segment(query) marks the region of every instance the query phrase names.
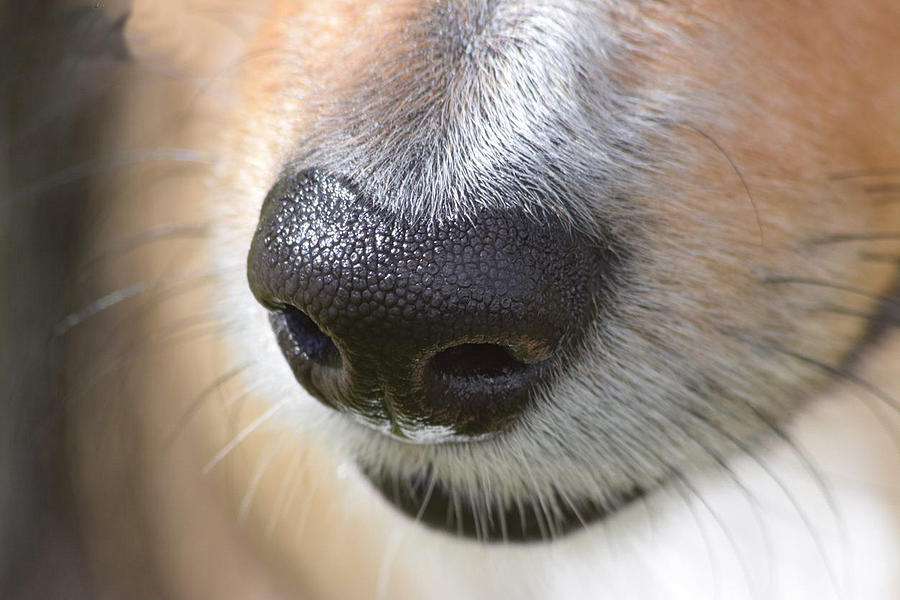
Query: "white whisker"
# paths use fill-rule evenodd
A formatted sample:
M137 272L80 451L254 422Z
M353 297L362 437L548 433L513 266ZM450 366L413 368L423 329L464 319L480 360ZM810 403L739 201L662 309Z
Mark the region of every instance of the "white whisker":
M255 419L228 442L202 469L203 474L207 474L222 460L256 430L264 424L288 404L288 400L283 400L276 403Z

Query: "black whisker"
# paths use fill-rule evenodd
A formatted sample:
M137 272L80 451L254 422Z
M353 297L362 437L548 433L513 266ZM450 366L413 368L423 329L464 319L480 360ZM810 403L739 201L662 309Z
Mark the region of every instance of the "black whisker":
M868 321L873 325L879 325L891 327L896 326L900 326L900 316L882 311L871 313L845 307L829 305L812 309L813 311L826 313L843 315L862 319Z
M763 228L758 208L749 186L743 174L736 163L728 153L713 137L701 130L691 125L682 125L693 131L707 140L727 161L740 182L745 192L747 198L753 210L758 230L760 247L764 245L764 239Z
M778 345L769 343L756 343L739 336L732 335L733 338L759 350L776 352L815 367L824 372L851 383L862 389L880 401L889 408L900 413L900 402L880 388L844 368L833 366L822 361L782 347ZM878 422L882 424L885 432L891 437L900 454L900 438L898 434L887 428L879 417Z
M900 266L900 255L883 253L863 252L859 254L860 261L875 262L896 263Z
M715 522L717 526L735 550L736 556L740 557L740 553L736 549L735 543L732 535L702 495L683 472L650 448L645 448L651 457L663 465L668 473L669 477L677 483L674 488L682 499L693 517L702 538L706 552L709 571L713 581L713 587L716 591L716 597L720 597L722 584L720 579L712 543L694 504L692 497L697 499ZM749 582L749 573L744 570L744 577ZM741 560L742 570L746 567Z
M900 176L900 169L892 168L894 169L872 169L852 171L841 172L833 174L828 177L830 181L836 181L849 180L868 177L880 177L884 176L888 177L895 176Z
M900 302L892 299L883 297L869 291L851 286L811 278L793 277L768 277L761 279L761 282L767 284L789 284L808 285L832 289L849 293L864 297L893 306L900 306Z
M894 410L900 412L900 402L876 386L854 374L843 369L828 364L824 362L799 353L775 346L771 346L771 349L784 355L790 356L800 361L816 367L823 371L852 383L865 390L883 402Z
M766 546L770 569L773 554L771 540L757 500L753 494L731 469L722 455L711 448L696 436L690 436L716 463L742 493L747 500L753 514L754 520L763 537ZM721 427L693 407L680 406L688 415L712 432L726 440L752 459L782 490L785 495L790 498L790 494L785 488L781 481L776 477L768 465L754 452L726 429ZM685 435L689 435L688 430L676 421L670 420L672 424L680 429Z
M784 431L781 427L748 399L739 396L740 401L754 414L759 421L793 452L812 479L826 503L838 527L842 541L846 542L848 538L844 520L834 495L824 476L811 459ZM746 455L750 457L769 477L778 487L788 500L803 523L826 566L835 589L839 589L836 576L825 549L824 540L817 534L812 522L804 511L801 503L790 490L788 484L744 442L735 436L716 427L719 433L728 439ZM846 566L846 557L842 562ZM847 546L843 543L842 548Z
M882 194L900 194L900 184L892 183L887 184L880 184L864 186L864 193L875 195Z
M724 456L702 441L700 437L692 434L685 424L666 415L656 413L695 442L722 470L742 493L747 500L753 514L754 520L762 535L767 548L769 561L773 555L770 536L763 520L758 502L753 494L731 469ZM728 441L752 459L782 490L787 497L792 498L790 493L765 462L760 459L750 448L695 408L679 404L679 408L687 415L713 433ZM748 587L750 583L749 569L733 537L718 517L697 492L698 497L719 525L735 552L741 564ZM817 537L810 531L811 538L815 541ZM667 468L674 471L673 467L666 463Z
M866 233L844 233L831 235L813 239L809 242L814 245L822 245L847 242L866 241L900 240L900 232L868 232Z

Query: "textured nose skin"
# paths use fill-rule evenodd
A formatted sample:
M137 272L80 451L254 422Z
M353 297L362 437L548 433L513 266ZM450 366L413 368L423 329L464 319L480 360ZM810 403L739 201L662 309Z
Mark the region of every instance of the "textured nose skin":
M408 222L362 196L347 182L314 169L280 179L266 198L248 259L248 278L255 297L271 311L271 321L281 347L299 382L326 405L355 414L367 423L398 437L420 441L472 438L501 430L529 404L538 385L547 384L563 366L561 356L574 347L591 320L607 266L607 257L586 237L568 231L555 217L539 220L516 212L485 211L472 217L431 222Z

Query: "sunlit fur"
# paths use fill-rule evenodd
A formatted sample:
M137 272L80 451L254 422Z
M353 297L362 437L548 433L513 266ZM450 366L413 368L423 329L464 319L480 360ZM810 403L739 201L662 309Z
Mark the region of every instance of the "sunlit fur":
M110 256L93 290L129 289L87 345L107 345L107 357L76 368L91 397L79 430L87 530L110 531L110 517L150 523L149 554L175 597L236 597L259 590L300 588L324 597L759 598L893 598L900 584L889 566L898 556L896 449L897 343L870 344L870 322L895 291L900 234L900 41L900 6L894 0L809 2L501 0L387 2L275 0L252 4L206 0L203 9L167 17L162 2L137 2L126 30L137 64L123 87L111 142L119 153L156 148L159 155L201 164L193 168L138 165L99 185L111 198L95 237L97 253ZM507 432L488 441L465 445L409 445L385 438L319 406L294 380L244 276L246 256L262 200L280 173L310 165L343 174L394 211L438 224L488 205L558 213L574 228L620 241L623 268L614 296L566 376ZM425 471L481 509L527 501L540 504L547 537L554 538L555 502L591 502L614 511L608 519L550 543L484 546L433 532L394 512L357 472L357 466L399 475ZM114 469L89 440L113 438L102 417L112 407L136 434L115 446L135 459ZM839 491L822 458L843 472L867 469L865 502ZM123 510L108 496L127 484L149 498ZM215 583L199 582L194 571L235 565ZM859 353L871 357L875 383L854 369ZM870 542L879 559L862 565L854 555ZM846 436L838 458L819 440ZM120 561L97 545L101 572ZM649 491L644 501L621 504L634 487ZM118 252L145 232L146 245Z

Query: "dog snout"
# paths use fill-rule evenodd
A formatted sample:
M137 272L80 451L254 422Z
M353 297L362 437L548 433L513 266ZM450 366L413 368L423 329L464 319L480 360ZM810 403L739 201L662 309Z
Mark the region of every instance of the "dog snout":
M345 179L313 169L280 178L265 200L248 260L248 275L254 295L267 309L280 346L298 381L315 397L334 409L350 412L368 424L402 439L428 442L477 438L503 430L535 399L537 388L550 386L592 320L608 269L608 257L590 237L570 230L555 216L536 217L523 210L481 211L476 214L436 220L411 219L368 198Z

